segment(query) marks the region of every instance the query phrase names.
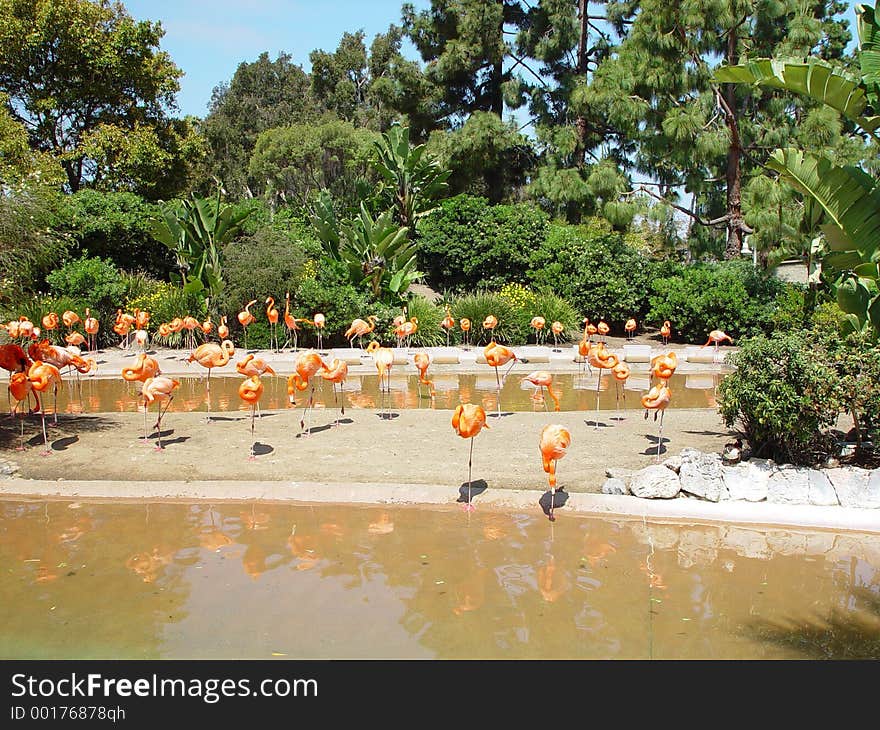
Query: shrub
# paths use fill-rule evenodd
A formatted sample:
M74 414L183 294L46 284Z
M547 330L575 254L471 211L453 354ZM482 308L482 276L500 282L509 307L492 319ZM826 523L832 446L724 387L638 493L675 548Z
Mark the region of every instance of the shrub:
M579 312L593 320L603 319L616 331L623 332L623 325L630 316L642 320L647 307L647 293L651 267L644 255L624 242L623 236L595 222L583 226L551 225L546 240L532 253L529 266L529 279L536 289L551 292L569 301Z
M106 312L122 306L125 291L125 287L120 277L120 273L109 259L83 257L69 261L46 277L47 282L51 288L53 296L68 297L86 302L94 309Z
M164 282L154 282L142 293L132 292L136 295L126 300L123 306L125 311L132 312L136 309L144 310L150 313L150 319L149 330L155 330L162 322L169 322L176 317L194 316L201 321L208 314L205 300L201 295L186 292L179 286Z
M418 328L415 334L410 338L410 345L414 347L428 347L445 345L446 341L445 331L440 324L445 315L445 309L439 307L421 295L411 295L406 304L407 312L407 319L415 316L418 320ZM389 324L387 340L396 343L396 337L391 326Z
M774 311L776 307L776 298L784 289L785 283L773 276L756 271L749 262L730 261L716 264L698 264L682 267L678 275L654 279L651 284L650 308L646 319L659 323L667 319L672 322L674 339L696 342L703 340L712 329L721 329L736 339L772 332L774 325Z
M802 332L782 334L777 333L770 337L759 336L743 341L738 352L728 355L727 361L737 368L719 384L719 410L727 426L738 424L756 456L787 462L809 464L815 463L825 452L820 445L822 428L835 423L839 410L836 372L829 364L823 348L819 348Z
M509 282L526 283L530 251L540 245L544 238L548 223L547 214L530 204L490 205L486 199L462 194L443 201L438 209L418 224L419 268L425 272L432 287L436 289L447 289L458 293L480 289L497 289Z
M580 318L574 307L566 300L550 292L534 292L520 285L512 284L502 288L500 296L508 301L514 309L514 317L517 323L517 329L522 335L525 342L536 333L530 324L533 317L540 316L546 320L542 339L544 343L553 343L551 326L554 321L559 321L563 327L563 333L557 337L559 342L571 341L580 330Z
M459 323L462 318L468 318L471 322L469 340L472 345L487 344L493 337L497 341L511 344L525 341L526 332L521 328L521 321L517 318L515 308L504 297L497 293L481 291L454 299L451 306L452 315L456 321L456 328L453 332L453 336L458 338L458 342L462 342L463 338ZM482 327L484 319L492 313L498 320L498 326L491 332Z
M63 323L59 322L59 327L53 331L49 331L42 327L41 321L43 316L53 311L60 317L64 311L70 310L76 312L83 319L85 315L85 308L89 307L92 315L100 320L103 314L85 300L63 296L59 297L48 295L31 295L24 298L15 304L14 319L24 315L37 326L41 328L41 338L47 339L53 344L66 345L63 338L68 334L68 329ZM81 323L72 328L85 334ZM103 338L99 331L99 345ZM0 329L5 335L5 329Z

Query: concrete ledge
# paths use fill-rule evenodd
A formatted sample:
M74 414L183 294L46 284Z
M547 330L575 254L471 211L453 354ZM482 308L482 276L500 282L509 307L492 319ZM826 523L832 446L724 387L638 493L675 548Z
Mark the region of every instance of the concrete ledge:
M202 481L186 482L148 481L104 481L70 480L44 481L13 478L0 481L0 498L9 499L49 498L64 499L127 500L287 501L314 503L430 505L455 505L459 499L459 486L453 485L352 482L348 483ZM589 493L567 493L565 505L556 507L556 514L604 514L655 520L690 520L814 529L828 529L880 533L880 510L802 505L782 505L763 502L732 502L716 503L694 499L648 500L626 495L608 495ZM538 490L505 490L489 489L472 498L477 507L542 511L539 502L546 493ZM562 499L557 492L557 503Z

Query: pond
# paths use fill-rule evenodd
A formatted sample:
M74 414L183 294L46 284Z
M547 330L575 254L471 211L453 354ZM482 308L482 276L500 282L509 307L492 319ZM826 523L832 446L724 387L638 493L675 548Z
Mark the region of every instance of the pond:
M373 507L255 502L200 503L0 500L0 657L7 658L620 658L756 659L880 655L880 542L874 534L648 521L576 515L551 524L539 513L482 510L471 514L453 508Z

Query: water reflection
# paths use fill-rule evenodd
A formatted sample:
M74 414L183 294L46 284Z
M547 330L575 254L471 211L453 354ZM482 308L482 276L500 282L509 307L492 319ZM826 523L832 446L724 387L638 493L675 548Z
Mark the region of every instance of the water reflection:
M286 505L254 502L221 504L48 502L0 500L0 593L0 657L264 657L278 652L295 657L599 658L773 658L809 656L876 656L880 625L880 542L871 534L602 519L571 515L551 526L540 514L483 511L467 516L455 509Z

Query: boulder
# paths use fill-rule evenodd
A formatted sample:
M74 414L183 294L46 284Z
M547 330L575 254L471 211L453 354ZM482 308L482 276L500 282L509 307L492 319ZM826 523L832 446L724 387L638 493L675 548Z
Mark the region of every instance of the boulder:
M771 503L786 504L809 504L809 469L790 465L782 465L769 476L767 501Z
M812 505L825 506L837 506L839 503L836 493L828 477L823 471L815 469L810 469L808 473L809 486L808 491L808 503Z
M629 486L631 493L636 496L646 498L656 498L667 499L676 497L681 489L681 484L678 476L671 470L659 464L646 467L634 473Z
M775 467L774 461L768 460L753 459L733 466L721 466L722 479L731 500L756 502L767 500L769 478Z
M0 478L9 478L19 471L18 465L11 461L0 459Z
M880 470L868 470L850 466L823 470L831 483L841 506L861 508L875 508L880 507Z
M602 494L619 495L627 495L630 493L626 483L622 480L617 478L608 478L603 484L601 490Z
M680 455L675 455L677 456L672 456L663 461L662 464L673 471L677 474L679 474L682 463L682 459Z
M679 475L682 491L689 493L710 501L717 502L721 499L723 489L721 457L717 454L704 453L691 449L684 449L682 453L682 460Z
M611 467L605 469L606 478L618 479L628 484L634 472L634 471L630 469Z

